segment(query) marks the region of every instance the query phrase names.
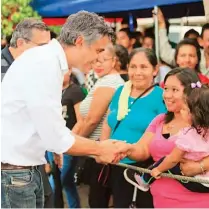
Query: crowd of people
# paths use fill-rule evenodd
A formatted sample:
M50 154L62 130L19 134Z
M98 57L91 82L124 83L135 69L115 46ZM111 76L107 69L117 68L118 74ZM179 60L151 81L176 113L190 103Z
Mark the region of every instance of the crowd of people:
M80 168L83 176L87 175L87 183L89 187L88 201L90 208L127 208L131 205L135 188L138 188L135 204L139 208L209 208L209 184L186 182L182 182L175 179L160 177L163 172L209 180L209 23L203 25L201 34L192 29L185 33L184 39L175 46L168 39L167 23L160 9L158 13L159 33L160 63L155 54L154 28L149 28L143 33L132 31L124 21L120 30L115 34L102 18L94 14L85 11L70 15L57 38L41 20L27 19L19 23L14 30L9 44L2 50L1 57L2 93L2 126L1 191L2 207L43 208L64 207L62 191L64 191L69 208L78 208L82 207L76 185ZM117 162L152 169L151 175L140 173L116 165ZM93 155L95 158L81 158L80 155Z

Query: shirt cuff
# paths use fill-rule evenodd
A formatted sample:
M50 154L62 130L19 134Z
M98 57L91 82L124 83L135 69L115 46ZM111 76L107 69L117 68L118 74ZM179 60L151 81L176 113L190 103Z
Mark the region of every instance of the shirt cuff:
M74 145L75 141L75 137L72 133L67 127L65 130L66 133L63 136L61 140L58 139L59 144L57 144L57 145L54 152L57 154L62 154L66 152Z

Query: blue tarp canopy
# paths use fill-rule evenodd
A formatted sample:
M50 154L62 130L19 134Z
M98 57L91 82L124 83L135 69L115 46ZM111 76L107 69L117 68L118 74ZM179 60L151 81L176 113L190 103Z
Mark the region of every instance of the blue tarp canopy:
M170 9L172 4L187 4L187 8L188 7L193 4L198 5L196 4L201 4L202 9L203 11L203 5L202 0L33 0L32 5L34 9L38 11L39 14L44 17L64 17L77 12L81 10L86 10L90 12L95 12L101 14L119 14L119 12L125 12L135 10L148 9L152 8L157 5L158 6L162 6L169 5ZM181 7L182 10L182 6L177 9L176 14ZM193 6L196 7L192 10L197 10L197 6Z

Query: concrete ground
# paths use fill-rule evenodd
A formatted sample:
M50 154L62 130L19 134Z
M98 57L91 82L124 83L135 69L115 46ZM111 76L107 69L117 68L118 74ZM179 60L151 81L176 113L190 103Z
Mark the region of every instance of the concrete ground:
M81 208L89 208L88 201L89 186L87 185L81 185L77 187L80 198L81 204Z
M80 185L77 187L80 199L81 207L82 208L89 208L88 201L89 186L85 185ZM67 204L66 199L64 194L63 192L64 202L64 208L69 208Z

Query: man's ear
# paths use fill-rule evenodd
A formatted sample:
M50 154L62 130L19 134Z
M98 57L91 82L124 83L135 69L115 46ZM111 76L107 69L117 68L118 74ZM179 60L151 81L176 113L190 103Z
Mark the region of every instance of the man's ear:
M82 46L84 43L84 38L81 36L80 36L76 39L75 44L77 46Z
M21 47L25 44L25 40L21 38L18 38L16 42L17 48L20 47Z

